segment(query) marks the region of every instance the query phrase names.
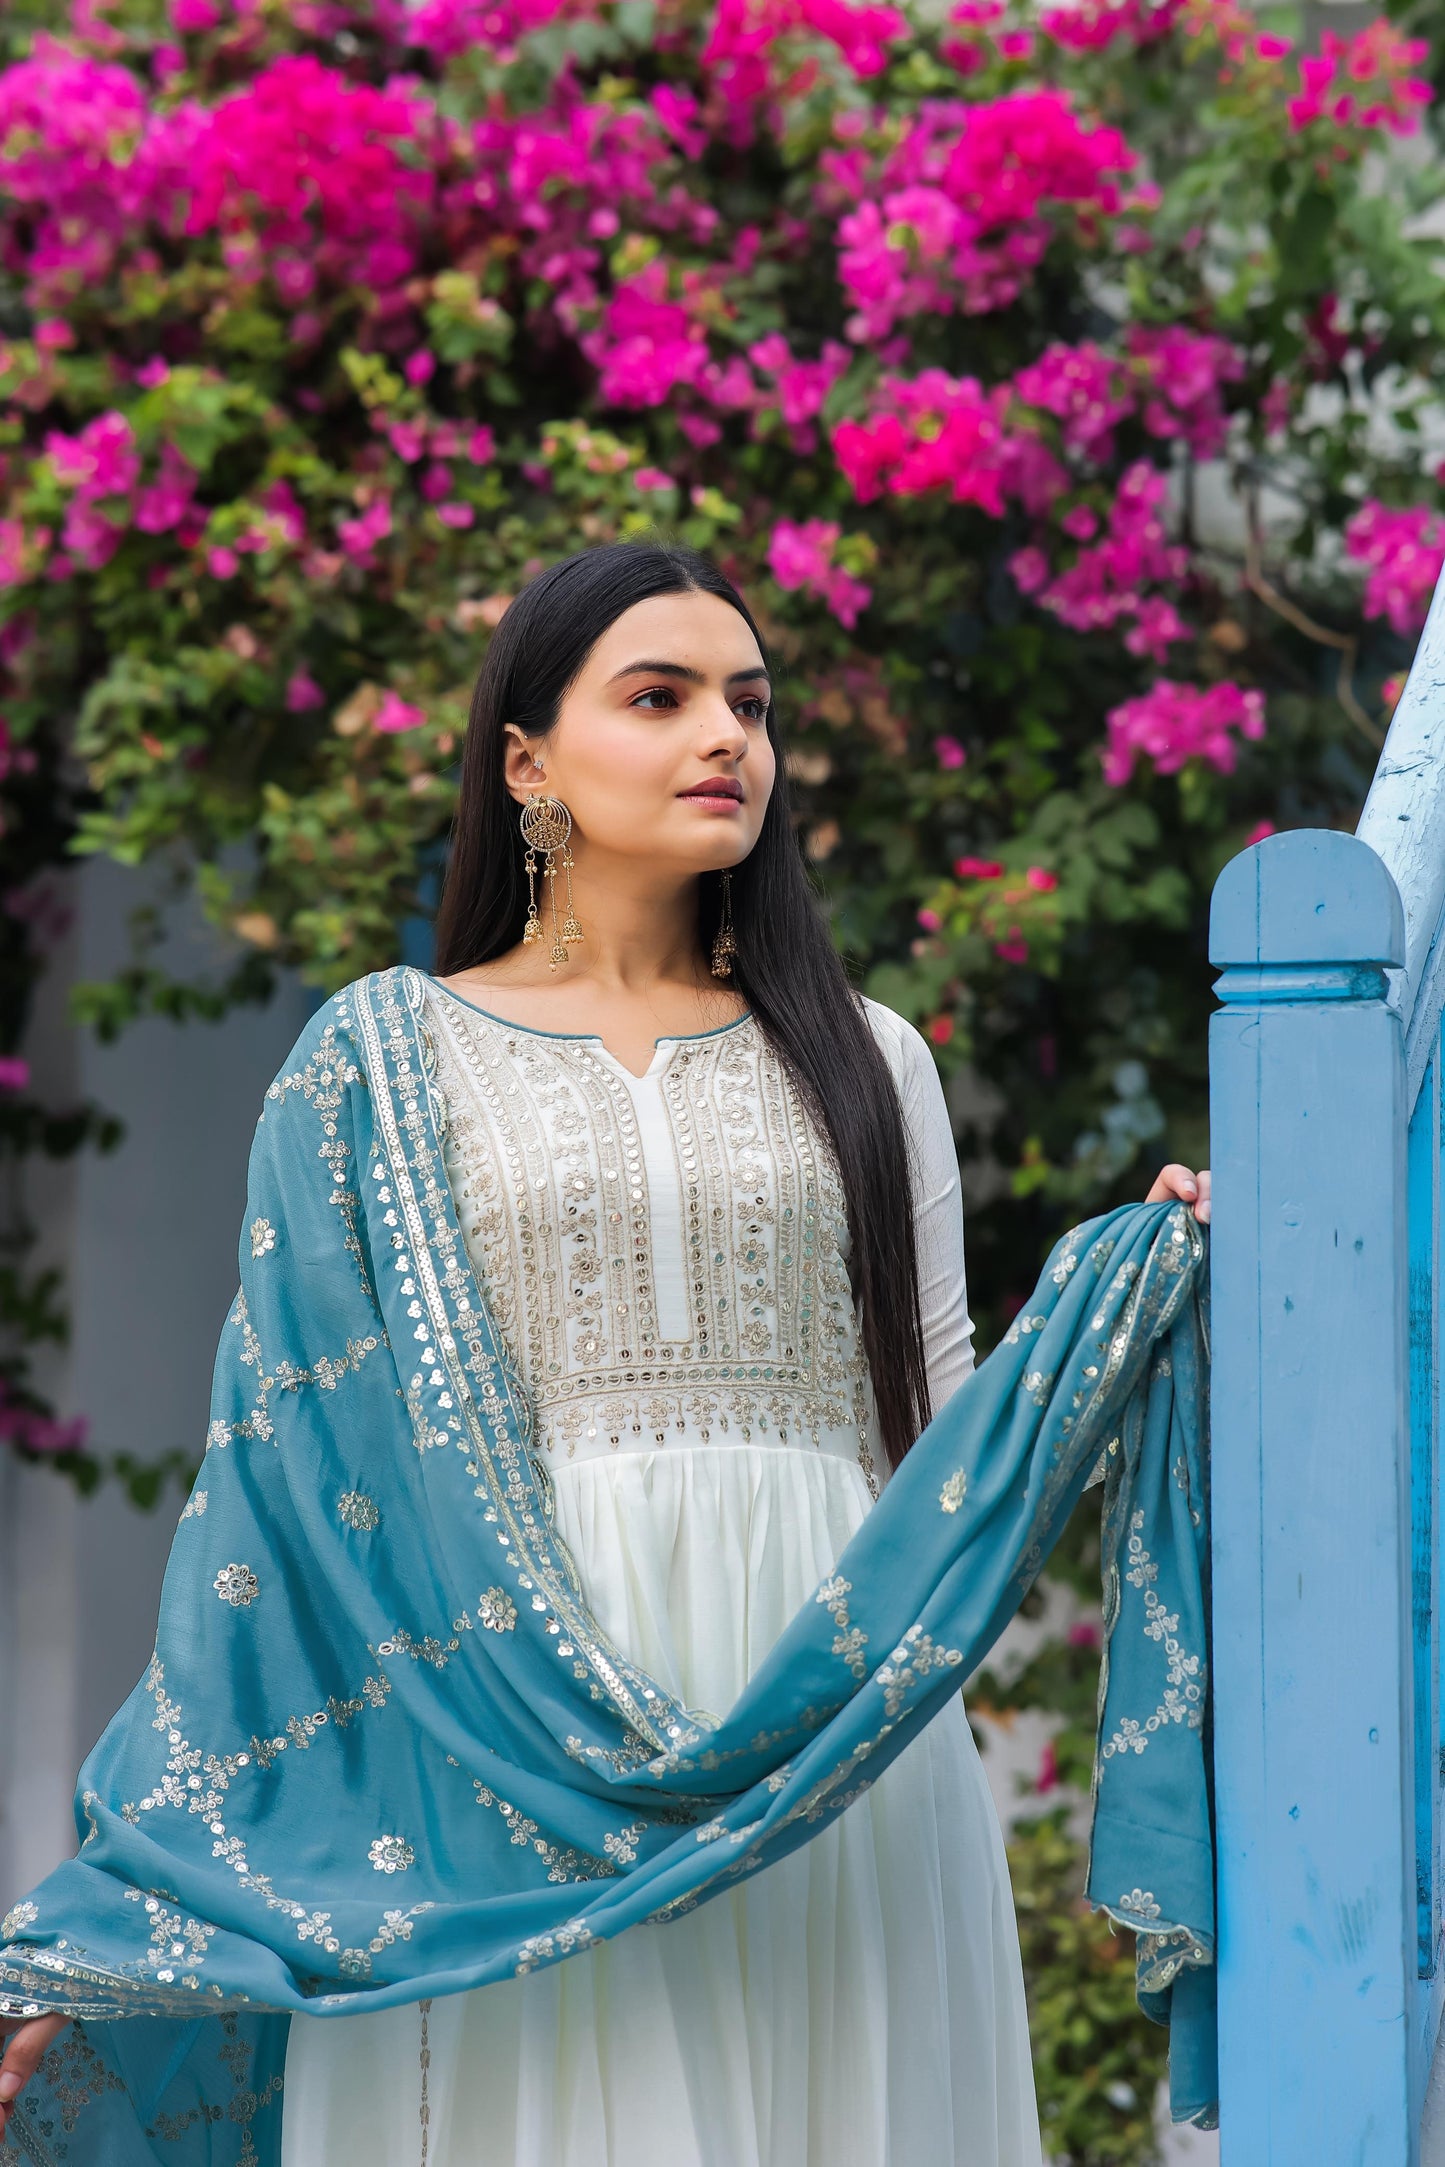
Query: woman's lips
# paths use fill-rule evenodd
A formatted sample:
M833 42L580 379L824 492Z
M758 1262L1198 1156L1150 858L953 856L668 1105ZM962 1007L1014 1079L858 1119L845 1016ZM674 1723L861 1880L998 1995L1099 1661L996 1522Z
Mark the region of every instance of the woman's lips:
M717 790L695 790L678 793L680 800L733 811L741 809L742 798L733 794Z

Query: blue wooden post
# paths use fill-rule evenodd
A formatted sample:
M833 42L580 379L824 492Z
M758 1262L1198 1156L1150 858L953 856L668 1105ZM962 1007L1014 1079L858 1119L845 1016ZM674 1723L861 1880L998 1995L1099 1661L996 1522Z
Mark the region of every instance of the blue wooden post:
M1384 972L1405 959L1401 899L1378 856L1352 836L1301 830L1268 839L1227 866L1215 891L1210 956L1223 970L1211 1039L1213 1208L1213 1638L1220 1899L1221 2135L1223 2167L1414 2167L1419 2094L1414 1684L1405 1100L1402 1032Z

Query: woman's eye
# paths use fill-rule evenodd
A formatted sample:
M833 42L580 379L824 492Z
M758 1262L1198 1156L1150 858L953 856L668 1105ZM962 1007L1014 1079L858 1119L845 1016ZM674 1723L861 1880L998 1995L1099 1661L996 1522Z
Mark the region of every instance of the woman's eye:
M757 696L749 696L739 703L739 711L745 714L746 719L757 722L766 721L767 702Z
M653 687L638 695L633 705L655 701L676 705L676 695L667 687Z

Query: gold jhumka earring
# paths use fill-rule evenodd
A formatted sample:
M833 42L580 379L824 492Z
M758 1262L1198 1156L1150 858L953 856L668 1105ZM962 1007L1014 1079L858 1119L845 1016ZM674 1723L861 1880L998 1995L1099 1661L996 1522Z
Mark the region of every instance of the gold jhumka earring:
M529 888L529 905L522 938L528 944L544 938L543 926L538 912L535 885L538 849L546 855L542 873L550 889L553 944L549 960L550 972L568 961L567 947L585 937L575 915L571 883L572 857L569 841L572 823L569 809L557 797L542 793L531 795L521 810L519 826L527 848L525 863ZM567 903L565 922L558 926L555 860L559 852L566 877Z
M723 895L723 918L713 941L711 967L713 975L725 978L731 975L731 958L737 954L737 944L733 928L731 910L730 869L724 868L721 872Z

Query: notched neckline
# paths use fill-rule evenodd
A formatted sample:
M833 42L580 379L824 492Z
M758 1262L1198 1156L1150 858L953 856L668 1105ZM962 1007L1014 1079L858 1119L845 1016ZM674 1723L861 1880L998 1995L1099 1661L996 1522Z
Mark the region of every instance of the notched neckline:
M541 1038L593 1044L608 1062L634 1083L651 1080L664 1065L663 1049L679 1043L687 1043L726 1033L754 1019L754 1012L750 1008L729 1022L700 1032L679 1034L663 1034L655 1039L653 1060L644 1072L634 1071L606 1046L601 1034L547 1031L500 1015L457 993L433 974L424 971L420 974L433 987L465 1008L506 1029Z

